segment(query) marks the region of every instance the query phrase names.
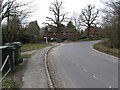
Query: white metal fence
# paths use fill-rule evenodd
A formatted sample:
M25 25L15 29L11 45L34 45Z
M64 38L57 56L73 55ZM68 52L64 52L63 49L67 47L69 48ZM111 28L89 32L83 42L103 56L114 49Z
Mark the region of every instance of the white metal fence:
M12 69L10 60L10 56L8 54L0 70L1 75L3 70L4 69L6 64L7 64L8 61L9 65L8 67L9 67L8 71L4 74L0 80L0 83L4 83L3 82L6 76L10 73L11 81L13 81L12 74ZM13 82L11 82L11 84L7 87L10 88Z

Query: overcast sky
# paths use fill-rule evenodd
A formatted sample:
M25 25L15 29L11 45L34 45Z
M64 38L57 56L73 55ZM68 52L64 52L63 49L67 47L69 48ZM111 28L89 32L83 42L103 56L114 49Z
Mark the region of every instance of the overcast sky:
M54 3L54 0L33 0L35 1L31 0L16 0L19 2L24 2L24 3L26 2L33 1L33 7L34 5L36 9L31 15L28 19L29 21L33 21L37 20L40 27L44 25L41 24L46 21L45 17L50 16L49 7L50 6L53 1ZM101 0L62 0L64 3L63 2L64 11L69 12L68 16L72 16L76 14L78 14L82 11L80 10L84 8L89 4L92 4L96 6L96 8L100 8L103 7L103 3L102 5ZM60 0L58 0L60 1L62 1Z

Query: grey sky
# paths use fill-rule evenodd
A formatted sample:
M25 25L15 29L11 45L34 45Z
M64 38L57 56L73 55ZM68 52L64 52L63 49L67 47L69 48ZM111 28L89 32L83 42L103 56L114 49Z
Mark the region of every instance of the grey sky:
M45 17L50 16L49 7L54 0L33 0L35 1L31 0L16 0L19 2L24 2L22 3L32 1L34 2L32 3L34 7L35 5L36 9L31 15L28 19L30 21L32 21L37 20L39 25L41 26L39 27L43 26L42 23L46 21ZM89 4L92 4L96 6L96 8L100 8L104 5L101 3L101 0L62 0L64 3L63 2L64 11L69 12L68 15L68 16L72 16L76 14L78 14L82 11L80 10L84 8ZM62 1L60 0L58 0L60 1Z

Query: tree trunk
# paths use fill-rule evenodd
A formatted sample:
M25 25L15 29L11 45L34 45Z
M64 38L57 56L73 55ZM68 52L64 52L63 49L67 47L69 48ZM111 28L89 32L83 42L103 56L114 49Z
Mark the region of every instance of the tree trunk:
M88 25L87 32L87 38L88 38L92 37L90 35L90 29L91 25Z
M62 41L61 34L60 26L61 28L60 23L58 23L57 26L57 31L58 35L57 36L59 41Z

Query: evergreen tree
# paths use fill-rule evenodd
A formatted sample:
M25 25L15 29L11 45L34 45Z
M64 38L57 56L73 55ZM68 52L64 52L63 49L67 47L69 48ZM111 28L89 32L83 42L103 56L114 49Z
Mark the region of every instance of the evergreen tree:
M34 21L29 23L27 32L29 35L29 39L31 43L38 42L40 42L40 27L38 25L37 21Z

